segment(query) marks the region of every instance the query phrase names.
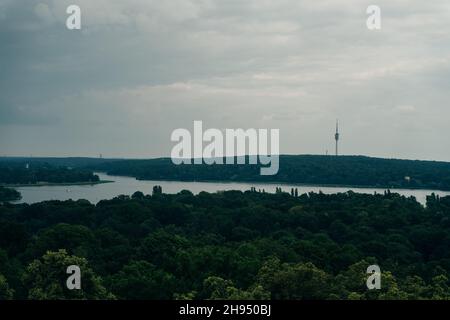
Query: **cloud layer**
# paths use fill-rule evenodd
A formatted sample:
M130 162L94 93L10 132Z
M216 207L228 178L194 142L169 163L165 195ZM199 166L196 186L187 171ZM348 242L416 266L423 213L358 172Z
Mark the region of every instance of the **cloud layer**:
M191 128L193 120L203 120L205 126L220 128L280 128L281 153L324 153L333 150L334 119L340 118L342 133L342 153L392 157L450 160L450 149L447 134L450 111L448 107L450 82L450 3L446 1L377 1L382 11L382 30L370 32L365 26L367 6L372 2L361 0L340 1L248 0L237 1L191 0L152 1L144 0L75 0L82 10L82 31L70 31L65 28L66 7L75 1L55 0L40 1L0 0L0 7L0 151L2 155L72 155L122 157L146 157L169 156L171 147L170 132L178 127Z

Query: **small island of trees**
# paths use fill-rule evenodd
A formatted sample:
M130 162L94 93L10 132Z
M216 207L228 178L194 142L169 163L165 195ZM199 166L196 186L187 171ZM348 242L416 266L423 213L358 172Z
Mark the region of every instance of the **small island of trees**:
M21 199L21 195L20 192L10 188L7 188L0 186L0 201L12 201L19 200Z

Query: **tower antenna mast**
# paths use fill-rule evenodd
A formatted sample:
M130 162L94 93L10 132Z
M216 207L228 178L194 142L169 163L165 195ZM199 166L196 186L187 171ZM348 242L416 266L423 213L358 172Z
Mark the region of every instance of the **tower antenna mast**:
M338 150L338 143L340 134L339 133L338 124L338 120L336 120L336 126L335 141L336 141L335 152L336 156L338 156L339 155Z

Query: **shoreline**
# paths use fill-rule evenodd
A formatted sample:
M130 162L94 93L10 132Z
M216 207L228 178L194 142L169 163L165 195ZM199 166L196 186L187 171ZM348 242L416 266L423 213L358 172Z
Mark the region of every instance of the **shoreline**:
M97 181L93 182L89 181L90 182L75 182L59 183L55 183L45 182L33 184L2 184L1 186L5 187L6 188L13 188L28 187L32 187L53 186L74 186L91 185L95 185L108 183L112 183L115 181L109 180L100 180L102 181Z
M230 184L234 183L247 184L263 184L285 186L312 187L337 188L345 188L368 189L391 190L403 190L407 191L412 190L422 190L427 191L446 192L450 192L450 190L435 189L430 187L422 187L424 188L416 187L417 188L409 187L411 188L403 187L387 187L383 186L361 185L330 184L320 184L306 183L284 182L265 181L227 180L186 180L164 179L141 179L131 176L117 176L122 177L134 178L139 181L153 181L176 182L190 182L213 183L221 183Z
M117 174L110 174L104 171L96 171L95 174L99 174L111 177L112 178L116 177L127 178L133 178L138 181L171 182L187 182L191 183L195 182L206 183L216 183L231 184L235 183L242 184L263 184L284 186L307 187L341 188L373 189L386 190L392 190L415 191L419 190L428 191L432 191L450 193L450 190L446 190L428 187L393 187L370 185L357 185L335 184L315 184L311 183L279 182L270 181L240 180L203 180L201 179L195 180L165 179L144 179L129 175Z

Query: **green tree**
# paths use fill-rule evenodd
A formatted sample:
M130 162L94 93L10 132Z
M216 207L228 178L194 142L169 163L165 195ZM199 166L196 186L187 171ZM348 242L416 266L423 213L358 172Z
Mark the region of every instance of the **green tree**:
M206 299L215 300L266 300L270 299L270 292L266 291L261 285L257 285L247 290L243 290L235 287L234 283L230 280L226 280L220 277L212 276L205 279L203 283L203 294Z
M56 252L47 252L41 259L33 261L26 269L23 279L24 284L28 289L28 298L33 300L78 299L112 299L115 297L105 289L101 283L101 278L96 275L88 265L88 261L84 258L68 255L66 250L60 250ZM66 273L67 266L75 265L79 267L81 271L81 290L68 290L66 283L67 279L70 275Z
M142 259L150 262L158 266L173 267L177 264L174 260L175 255L178 250L186 247L188 243L187 239L181 236L167 232L167 231L161 229L154 232L144 239L142 241L140 248L138 248L138 256Z
M446 276L441 274L434 277L433 277L431 286L432 288L432 297L430 297L434 300L450 300L450 289L448 284L449 280Z
M381 277L381 290L367 290L365 295L367 299L388 300L405 300L408 298L408 294L399 288L396 277L390 272L389 271L385 272L382 272Z
M348 269L339 273L333 280L333 292L341 299L349 299L353 300L358 299L364 299L364 294L368 291L366 283L368 276L367 271L367 267L376 263L374 259L364 259L348 267Z
M301 263L295 264L281 263L278 258L274 258L267 261L260 270L258 276L258 283L266 290L270 291L272 299L324 299L328 296L331 278L327 273L319 269L311 263Z
M139 199L141 200L145 198L145 196L141 191L137 191L135 192L134 192L131 198L134 199Z
M133 261L127 265L118 273L111 277L108 281L110 289L114 293L120 298L138 300L151 299L166 300L171 299L177 283L175 277L171 274L161 269L156 268L155 266L145 261Z
M13 298L14 290L10 289L7 281L5 277L1 274L0 275L0 300L10 300Z
M34 244L31 249L32 258L38 257L49 251L55 251L60 249L64 249L73 254L80 256L87 256L93 251L93 247L96 241L92 231L87 227L79 225L73 225L62 223L50 227L40 232Z

